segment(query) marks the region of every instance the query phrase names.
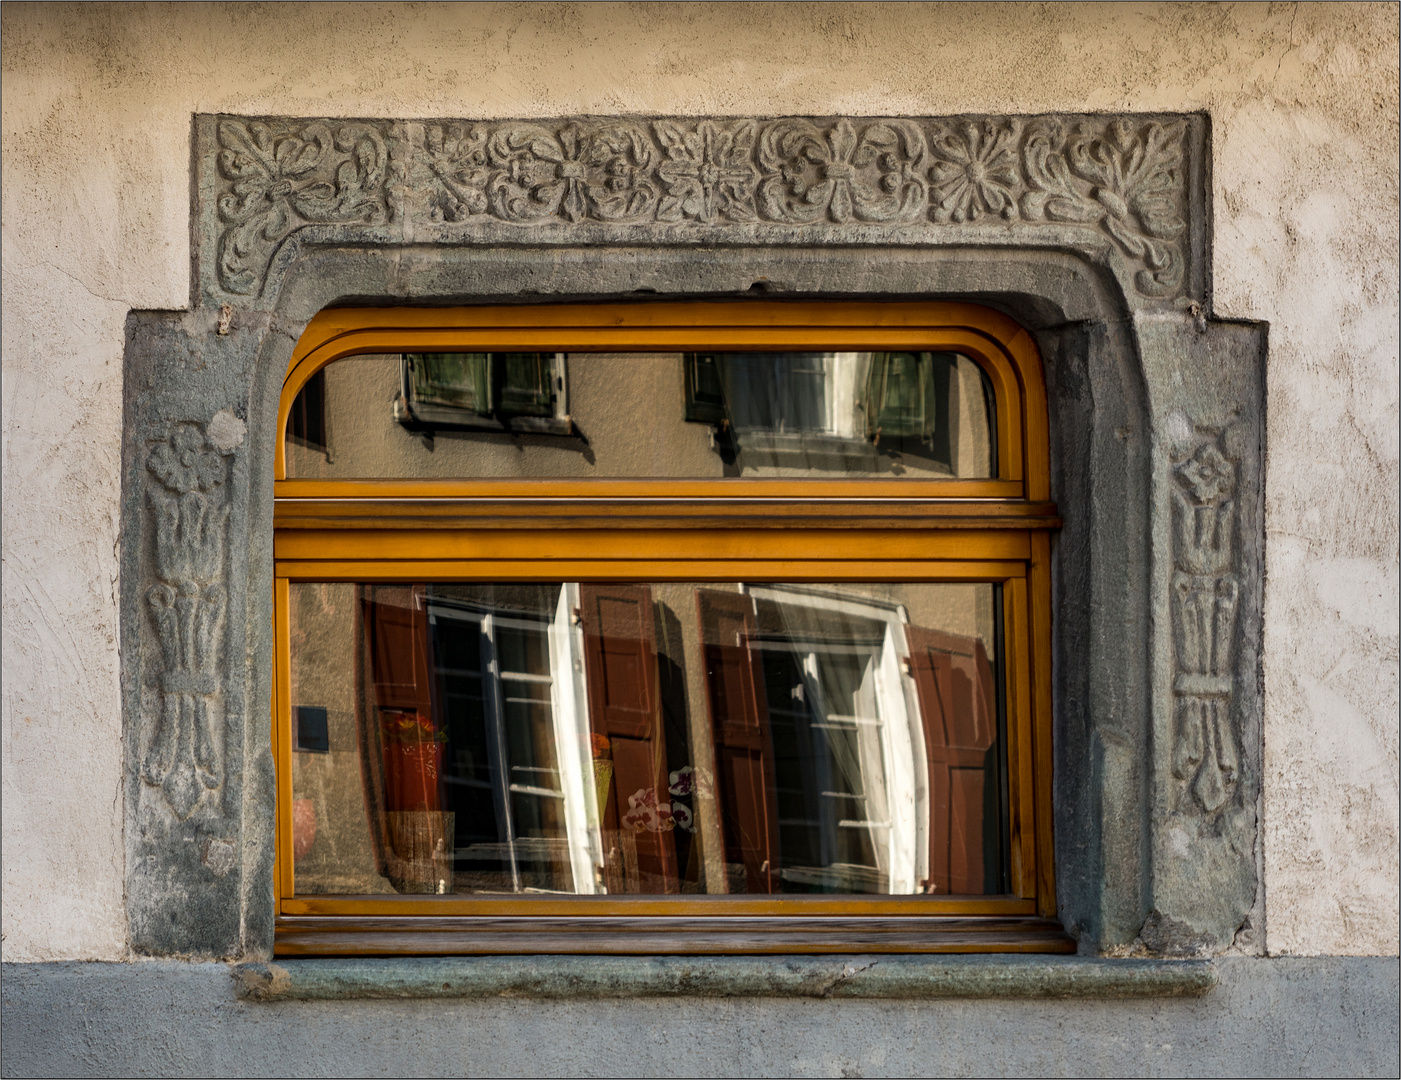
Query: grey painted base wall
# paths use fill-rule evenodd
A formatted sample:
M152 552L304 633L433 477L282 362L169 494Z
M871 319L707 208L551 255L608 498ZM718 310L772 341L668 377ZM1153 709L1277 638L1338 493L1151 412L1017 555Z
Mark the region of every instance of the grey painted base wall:
M1126 1000L942 1000L926 1001L711 998L552 1000L525 998L252 1002L237 1000L228 966L172 963L4 965L0 1065L4 1076L269 1076L712 1075L721 1076L1046 1075L1397 1076L1398 1067L1398 962L1396 958L1227 959L1219 959L1220 986L1203 997Z

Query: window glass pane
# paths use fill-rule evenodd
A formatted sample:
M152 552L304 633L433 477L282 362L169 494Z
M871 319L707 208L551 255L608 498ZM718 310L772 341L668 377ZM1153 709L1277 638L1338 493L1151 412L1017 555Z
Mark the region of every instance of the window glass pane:
M293 826L296 891L302 894L789 894L980 895L1006 892L1007 847L1000 587L992 584L309 584L290 586Z
M996 475L994 415L990 384L974 361L954 353L730 353L689 354L517 353L405 354L351 357L329 365L296 399L285 440L289 478L498 478L987 477Z

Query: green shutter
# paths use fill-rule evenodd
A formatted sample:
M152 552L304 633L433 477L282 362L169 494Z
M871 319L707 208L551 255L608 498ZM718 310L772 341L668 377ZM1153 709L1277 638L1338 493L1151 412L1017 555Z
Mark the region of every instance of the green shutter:
M407 358L412 391L411 400L416 404L429 404L461 409L480 415L490 415L494 410L490 373L491 359L487 353L435 353L431 354L409 354Z
M873 355L866 391L867 434L869 438L930 438L934 432L937 403L934 357L928 353L892 352Z
M554 416L553 377L553 353L434 353L408 355L413 403L460 409L481 416Z
M684 354L685 386L685 420L691 422L726 425L728 417L720 371L716 356L709 354Z
M550 416L554 414L552 381L553 375L553 354L541 353L497 353L490 356L494 384L497 389L500 413L505 416Z

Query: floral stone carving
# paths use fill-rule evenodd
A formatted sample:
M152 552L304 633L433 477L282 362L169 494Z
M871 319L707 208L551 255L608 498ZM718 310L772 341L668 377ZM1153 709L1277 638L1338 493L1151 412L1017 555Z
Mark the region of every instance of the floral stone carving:
M1175 568L1171 583L1171 605L1176 652L1175 699L1175 739L1172 766L1175 777L1184 782L1199 813L1216 814L1234 797L1239 775L1239 751L1231 717L1237 613L1241 586L1234 568L1236 467L1213 442L1206 442L1176 469L1173 496Z
M204 430L194 423L175 424L166 439L155 444L147 458L147 469L158 482L147 489L154 516L154 560L156 581L144 594L155 625L164 665L158 684L161 710L142 765L142 779L158 787L178 819L188 818L207 793L223 783L222 740L210 705L220 692L226 598L224 585L227 526L230 508L221 495L227 476L226 453L211 445Z
M1170 298L1183 293L1186 266L1188 121L1180 118L1008 118L947 119L653 119L595 118L533 122L264 120L218 119L205 170L215 175L219 222L218 281L228 293L251 295L261 290L276 248L303 226L398 224L407 238L417 225L502 223L518 227L612 225L625 243L634 229L682 222L716 228L716 240L767 223L801 229L841 226L916 228L925 243L949 226L1033 230L1048 226L1080 228L1109 241L1134 265L1133 286L1145 297Z
M217 202L220 220L225 224L219 251L219 277L230 292L245 294L258 291L275 248L296 229L310 223L370 223L386 221L386 142L377 125L361 123L299 122L264 123L229 120L219 123L218 171L223 183Z

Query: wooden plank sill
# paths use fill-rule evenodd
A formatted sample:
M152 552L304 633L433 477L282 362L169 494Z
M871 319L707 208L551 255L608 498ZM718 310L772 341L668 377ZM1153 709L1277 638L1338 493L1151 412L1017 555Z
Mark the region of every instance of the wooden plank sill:
M680 916L282 916L277 919L274 954L278 956L506 955L553 954L662 955L1011 952L1074 953L1075 943L1056 921L1029 916Z

